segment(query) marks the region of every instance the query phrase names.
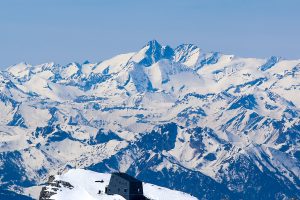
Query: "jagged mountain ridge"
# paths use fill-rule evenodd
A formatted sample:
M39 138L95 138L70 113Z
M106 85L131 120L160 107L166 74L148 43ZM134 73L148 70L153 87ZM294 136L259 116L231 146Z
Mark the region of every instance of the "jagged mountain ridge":
M128 171L146 181L191 193L199 198L218 199L223 197L256 199L263 196L267 198L299 197L300 177L299 117L300 97L299 88L300 60L286 60L275 56L268 59L242 58L215 52L207 53L194 45L181 45L174 49L168 46L162 46L156 41L151 41L138 52L119 55L99 63L73 63L63 66L54 63L50 63L34 66L24 63L12 66L0 73L0 133L1 185L6 188L17 185L20 189L41 183L46 179L47 175L71 167L79 167L95 169L101 172L110 172L114 170ZM177 184L181 181L186 185Z

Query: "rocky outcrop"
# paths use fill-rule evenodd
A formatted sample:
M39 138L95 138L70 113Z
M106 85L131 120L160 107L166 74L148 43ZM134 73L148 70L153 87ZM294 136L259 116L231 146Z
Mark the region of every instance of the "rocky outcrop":
M51 197L56 194L57 194L58 189L59 190L63 187L70 189L71 189L75 188L69 183L64 181L59 180L55 180L55 178L54 176L50 176L47 183L46 184L42 189L40 193L40 195L39 200L51 200Z

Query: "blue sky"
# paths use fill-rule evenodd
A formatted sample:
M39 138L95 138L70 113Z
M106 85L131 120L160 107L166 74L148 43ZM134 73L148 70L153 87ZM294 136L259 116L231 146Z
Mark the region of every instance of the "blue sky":
M156 39L163 44L168 44L174 47L182 43L193 43L207 51L221 51L226 53L249 57L267 57L274 55L290 58L300 58L300 0L295 0L0 0L0 70L8 66L23 61L34 64L52 61L63 64L74 61L81 62L85 60L97 62L120 53L135 51L141 48L148 40Z

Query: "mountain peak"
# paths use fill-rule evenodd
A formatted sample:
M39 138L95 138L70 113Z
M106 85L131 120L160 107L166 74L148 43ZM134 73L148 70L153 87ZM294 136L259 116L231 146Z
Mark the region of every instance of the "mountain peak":
M85 65L86 64L90 64L90 61L88 60L86 60L81 64Z
M155 40L151 40L147 43L146 47L155 48L161 48L162 46L158 41L154 39Z
M181 62L190 67L194 67L197 63L200 56L201 52L200 48L193 44L183 44L176 47L175 52L175 61L177 62Z
M163 46L155 40L152 40L148 42L146 46L133 56L132 61L134 61L147 67L158 61L162 59L172 59L172 58L174 55L174 50L169 46Z
M198 48L196 45L192 44L183 44L179 45L176 49L178 50L179 49L190 50L194 50Z
M31 65L30 65L25 62L23 62L10 66L7 70L8 72L17 77L22 77L28 75L31 67L33 66Z

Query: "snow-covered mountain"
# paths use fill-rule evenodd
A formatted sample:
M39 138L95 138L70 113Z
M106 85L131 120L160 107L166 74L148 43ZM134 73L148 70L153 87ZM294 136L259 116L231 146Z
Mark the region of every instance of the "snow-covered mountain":
M44 199L61 200L95 200L99 199L106 200L124 200L126 199L119 195L105 195L105 188L109 183L110 178L112 174L97 173L92 171L79 169L73 169L62 175L53 177L44 189L40 197ZM143 190L144 196L151 200L197 200L196 198L184 193L172 190L147 183L143 183Z
M193 195L200 199L271 199L300 198L300 60L288 60L277 57L267 59L245 58L214 52L206 52L194 45L185 44L174 48L160 45L157 41L151 41L137 52L120 55L98 63L73 63L63 66L53 63L47 63L35 66L24 63L11 66L5 71L0 72L0 194L8 190L23 193L28 188L45 182L50 174L55 174L70 168L83 168L105 173L119 170L136 176L143 181L185 192Z

